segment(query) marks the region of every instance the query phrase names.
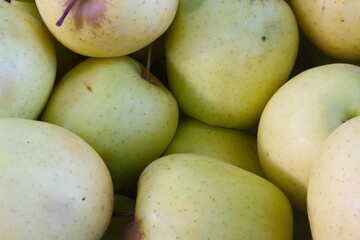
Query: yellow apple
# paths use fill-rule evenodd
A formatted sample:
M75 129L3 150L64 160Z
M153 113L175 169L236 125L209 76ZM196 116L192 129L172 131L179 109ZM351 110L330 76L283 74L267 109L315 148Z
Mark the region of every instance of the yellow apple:
M115 57L129 54L146 46L155 40L164 33L171 23L175 15L178 4L178 0L109 0L105 1L85 0L75 0L71 1L67 0L52 1L44 0L36 0L39 11L45 23L54 36L65 46L73 51L83 55L94 57ZM58 21L63 15L67 8L70 4L74 4L66 18L60 24Z
M17 117L35 119L39 116L45 105L52 90L55 81L57 60L54 46L49 33L44 25L37 19L29 13L14 5L4 1L0 1L0 37L1 41L0 48L0 117Z
M276 186L263 178L221 160L203 155L190 153L181 153L164 156L151 163L142 173L138 183L138 192L135 209L135 220L130 231L133 235L139 234L140 238L132 238L128 236L124 239L216 239L228 240L249 239L288 240L292 239L293 221L292 209L288 199Z
M298 0L289 0L290 3L294 12L297 17L299 25L305 34L315 46L328 55L334 58L346 60L360 60L360 33L359 29L360 21L359 15L360 9L360 1L352 0L354 1L340 0L335 1L315 0L310 1Z
M279 89L268 102L263 112L259 123L258 134L258 151L261 164L267 178L283 190L291 201L294 207L301 211L306 212L306 202L308 182L312 167L317 160L325 140L331 133L335 129L345 121L360 114L360 67L355 65L340 63L335 63L311 68L295 76Z
M15 240L19 239L36 240L42 239L99 240L106 230L112 216L114 192L109 171L103 161L95 150L81 138L69 131L55 125L35 120L14 118L0 118L0 160L0 210L1 214L0 223L0 231L1 239L8 239Z
M283 1L272 0L268 1L257 0L253 1L220 1L180 0L178 10L175 19L166 33L165 44L166 63L170 88L177 100L181 109L185 114L208 124L217 126L244 129L257 124L265 104L277 89L287 81L293 67L297 55L299 38L297 22L291 8Z
M337 240L341 239L352 240L360 239L360 201L360 176L359 172L360 168L360 117L355 117L340 125L326 140L324 144L318 161L313 167L311 175L309 179L308 194L308 212L312 234L314 239L319 240Z
M153 75L146 81L142 76L145 69L140 63L127 56L113 58L90 58L80 63L66 74L57 84L52 93L40 119L44 121L59 125L76 133L90 144L100 155L106 163L112 175L116 191L130 184L136 183L138 176L145 166L160 156L169 144L176 130L178 122L178 107L175 99L171 92L157 79Z
M211 126L195 119L187 117L180 118L180 120L175 134L163 155L168 155L176 153L195 153L207 155L224 161L263 177L265 176L259 161L257 150L257 140L255 136L238 129L233 129L221 127Z

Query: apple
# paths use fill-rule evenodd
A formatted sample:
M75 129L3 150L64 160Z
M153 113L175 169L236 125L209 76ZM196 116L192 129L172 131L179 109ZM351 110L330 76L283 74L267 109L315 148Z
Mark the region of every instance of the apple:
M51 37L55 48L57 63L56 72L56 76L55 81L59 80L62 76L75 66L82 61L86 59L86 57L72 51L63 45L48 31L48 33ZM35 1L11 0L11 4L16 6L30 13L40 21L44 26L47 30L47 28L40 14L36 5Z
M45 23L54 36L65 46L73 51L82 55L93 57L114 57L126 55L136 51L146 46L155 40L166 31L175 16L178 4L178 0L151 0L147 1L139 0L109 0L105 1L85 0L62 0L58 1L36 0L39 11Z
M311 1L295 0L289 0L290 3L294 12L297 17L299 25L305 34L313 44L327 55L334 58L345 60L360 60L360 31L358 31L358 27L360 24L360 18L358 17L360 10L360 1L333 1L315 0Z
M93 148L82 139L68 130L55 125L35 120L16 118L0 118L0 157L1 161L0 166L1 170L0 183L0 231L1 239L41 239L98 240L104 233L110 221L113 209L113 201L114 195L111 177L109 172L103 161Z
M138 192L135 209L135 219L126 233L124 239L229 239L275 239L279 240L292 239L293 220L292 209L288 199L276 186L263 178L226 162L205 155L190 153L179 153L164 156L150 163L142 173L138 183Z
M257 140L255 136L238 129L234 129L212 126L192 118L186 116L180 119L176 132L172 140L163 155L168 155L176 153L195 153L202 154L219 159L256 174L260 176L265 177L264 173L260 164L257 151Z
M72 131L87 141L100 155L108 166L114 182L115 189L118 190L129 184L136 184L138 176L145 166L160 156L169 144L177 128L179 111L176 100L170 91L156 78L150 74L149 79L145 79L141 76L146 70L140 63L127 56L113 58L88 58L67 73L56 85L51 95L40 119L63 127Z
M115 194L114 201L114 206L113 215L111 219L110 223L106 231L102 237L101 240L116 240L116 239L120 240L123 233L129 222L132 221L135 209L135 200L131 198L124 195L119 194Z
M30 14L11 4L4 1L0 1L0 40L1 38L0 50L1 54L0 59L0 117L15 117L35 119L39 116L45 105L52 90L55 81L57 60L54 46L45 26L37 19Z
M293 77L274 94L265 107L260 120L258 130L258 152L260 161L267 178L281 189L288 197L296 209L306 213L307 206L306 202L308 182L312 167L316 163L325 140L337 127L347 120L360 114L360 67L355 65L340 63L335 63L311 68Z
M187 115L210 125L233 128L245 129L257 124L265 104L277 89L287 81L295 62L299 43L298 28L295 16L289 5L282 1L271 0L267 1L216 1L180 0L177 13L173 22L166 33L165 44L165 54L169 85L179 104L180 109Z
M356 117L347 121L334 130L324 143L318 161L314 165L309 179L308 194L308 211L311 229L313 238L318 240L359 239L360 235L359 201L360 195L360 176L359 172L360 166L360 150L359 146L360 140L360 117Z

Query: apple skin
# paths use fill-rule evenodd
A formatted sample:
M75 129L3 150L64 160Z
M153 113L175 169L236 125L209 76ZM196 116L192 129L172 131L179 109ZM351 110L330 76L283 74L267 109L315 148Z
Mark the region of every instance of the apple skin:
M58 126L35 120L15 118L0 118L0 157L1 161L0 194L0 231L1 239L27 239L31 240L44 239L97 240L103 235L110 221L112 213L114 193L110 174L103 161L93 148L83 140L69 131Z
M267 178L285 192L295 208L306 213L306 200L308 181L312 167L316 162L325 140L330 134L335 129L345 121L360 114L360 67L355 65L340 63L335 63L311 68L293 77L275 93L266 106L260 119L258 131L258 151L261 164Z
M176 17L166 33L165 44L165 51L169 85L179 104L181 110L187 115L210 125L233 128L245 129L257 124L265 104L276 90L287 81L296 59L299 44L298 29L296 19L289 5L282 1L218 1L180 0Z
M285 195L274 185L263 178L221 160L203 155L190 153L179 153L162 157L149 164L142 173L138 185L138 192L135 209L135 222L133 226L138 231L134 234L141 237L135 239L234 239L287 239L292 240L293 218L291 205ZM131 239L128 235L126 239Z
M151 75L148 82L142 76L145 69L140 63L129 57L125 56L114 58L90 58L80 63L66 74L57 84L52 93L40 119L44 121L56 124L72 131L87 141L100 155L107 165L113 178L116 191L132 183L136 184L137 178L146 165L160 156L169 144L177 128L179 112L176 100L169 90L157 79Z
M360 10L360 1L347 1L343 0L337 1L331 1L315 0L311 1L295 0L289 0L291 6L298 20L299 26L313 44L328 56L338 59L355 61L360 60L360 31L358 31L358 27L360 24L360 18L358 17Z
M195 119L185 116L180 119L176 132L172 140L163 155L168 155L176 153L195 153L202 154L219 159L251 172L265 178L265 175L260 164L257 151L257 140L255 136L238 129L234 129L212 126L209 125Z
M0 36L1 40L0 49L1 54L0 61L0 117L18 117L32 119L37 119L45 105L52 90L55 81L57 60L55 50L49 34L45 26L37 19L30 14L11 4L4 1L0 1Z
M56 23L71 1L67 0L52 1L44 0L36 0L39 11L45 23L54 36L65 46L73 51L82 55L93 57L114 57L127 55L146 46L155 40L166 31L175 16L178 4L178 0L151 0L147 1L139 0L108 0L104 1L88 0L78 0L61 26L57 26Z
M308 212L312 234L314 239L321 240L334 240L341 239L354 240L360 238L360 231L359 227L360 223L359 213L360 183L360 176L359 172L360 166L360 150L359 146L360 138L360 117L356 117L347 121L338 127L326 140L323 146L319 159L314 166L309 180L308 193Z

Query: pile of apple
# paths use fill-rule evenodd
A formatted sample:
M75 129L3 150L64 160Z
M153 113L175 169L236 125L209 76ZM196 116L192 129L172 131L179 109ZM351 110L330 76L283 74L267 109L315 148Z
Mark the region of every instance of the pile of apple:
M4 240L58 239L75 240L145 239L152 240L252 239L271 240L310 239L321 240L360 239L360 1L248 0L239 1L189 0L0 0L0 238Z

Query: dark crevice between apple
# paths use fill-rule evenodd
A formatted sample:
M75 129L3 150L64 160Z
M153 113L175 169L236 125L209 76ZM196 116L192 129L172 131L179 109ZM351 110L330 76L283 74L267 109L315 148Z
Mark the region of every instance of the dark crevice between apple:
M11 0L5 0L5 2L11 3Z

